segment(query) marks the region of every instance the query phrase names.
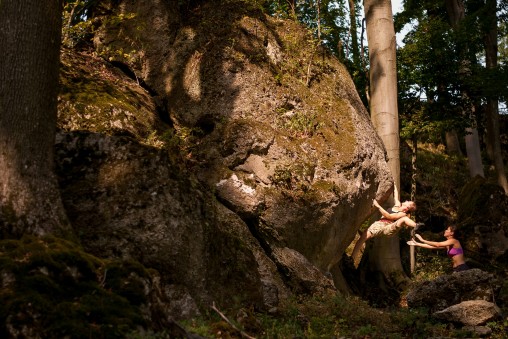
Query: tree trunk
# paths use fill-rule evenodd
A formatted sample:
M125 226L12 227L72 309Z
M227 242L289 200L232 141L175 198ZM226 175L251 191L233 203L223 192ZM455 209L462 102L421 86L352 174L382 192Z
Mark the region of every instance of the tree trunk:
M484 174L479 141L476 125L466 129L466 134L465 138L466 146L466 151L468 159L471 178L477 175L484 177ZM465 8L462 0L446 0L445 2L448 15L452 29L457 30L461 22L465 17ZM464 80L472 72L469 68L469 60L466 59L467 51L467 46L459 41L459 60L462 65L458 75ZM462 96L466 105L470 105L471 115L472 120L476 121L474 105L470 103L468 92L463 91Z
M51 233L61 236L70 235L71 230L65 214L53 169L54 163L54 142L56 123L60 35L61 37L61 3L56 0L47 1L33 0L20 1L16 0L2 0L0 4L0 177L0 225L4 237L18 237L26 233L40 235Z
M387 150L388 162L396 185L400 188L399 130L397 101L396 42L391 5L391 0L376 1L372 0L364 0L364 7L367 26L367 34L369 50L370 68L370 108L372 121ZM371 258L371 268L380 271L390 283L397 284L406 278L401 265L398 236L386 238L382 237L373 239L373 246Z
M481 156L480 146L478 132L476 128L466 128L466 137L465 135L466 149L470 173L470 177L474 177L478 175L485 178L484 171Z
M321 5L320 0L318 0L316 1L317 19L317 34L319 43L321 43L321 20L320 7Z
M462 0L445 0L445 3L449 19L452 26L452 27L456 28L459 22L464 19L465 13L464 5Z
M453 131L447 131L445 136L446 140L446 150L449 155L456 155L461 156L463 155L461 150L458 136L456 130L451 130Z
M351 48L353 63L359 70L361 67L360 53L358 43L358 36L356 20L356 11L355 4L354 0L348 0L349 8L350 12L349 17L350 15L350 22L351 40L352 38L351 44Z
M506 195L508 193L508 182L506 176L504 164L502 156L500 138L499 116L498 107L498 99L495 97L487 98L486 113L487 143L488 154L496 170L498 183L504 190ZM487 8L486 14L490 15L487 26L484 38L484 42L486 54L486 67L489 69L497 69L497 58L498 47L497 36L497 5L495 0L487 0L486 4Z
M418 143L416 135L411 140L412 145L411 148L411 184L410 201L416 201L416 196L417 186L416 182L417 176L417 161L418 147ZM416 265L415 250L414 246L410 246L410 272L413 273ZM411 218L415 219L416 217L415 213L413 213Z

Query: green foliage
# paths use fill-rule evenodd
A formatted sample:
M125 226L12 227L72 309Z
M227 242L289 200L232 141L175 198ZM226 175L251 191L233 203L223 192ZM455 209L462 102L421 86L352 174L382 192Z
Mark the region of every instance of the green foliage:
M359 46L360 42L357 33L363 11L361 9L360 2L355 3L355 17L351 19L348 4L344 1L331 0L307 1L274 0L265 2L264 8L267 13L275 17L295 20L307 27L313 40L304 44L310 46L323 47L330 53L336 56L345 64L353 78L362 99L366 102L364 91L366 80L365 73L366 67L363 63L369 59L365 48L363 58L360 54ZM305 73L307 65L299 64L289 67L288 73L295 74L296 70ZM291 51L293 46L298 50L304 50L297 44L289 44L285 47ZM276 80L281 84L283 79L279 76ZM310 60L307 56L301 60Z
M288 189L291 189L292 187L293 176L290 169L289 168L277 166L274 172L273 176L270 177L270 179L274 185Z
M294 9L291 5L291 2L286 0L274 0L272 1L265 1L264 7L267 12L271 15L275 17L284 18L288 18L297 19L295 18L294 17Z
M72 1L63 1L63 11L62 16L63 20L62 39L63 45L70 48L75 48L84 44L89 44L91 39L92 39L95 28L92 21L90 18L90 14L97 2L96 0L76 0Z
M506 337L506 333L508 333L508 319L506 319L496 322L491 322L487 323L487 327L488 327L493 330L492 331L490 338L495 339L507 338Z
M290 132L290 134L296 137L308 137L312 136L315 132L321 125L317 120L317 113L309 113L301 111L297 111L295 112L287 113L279 117L279 123L281 127Z
M469 174L467 170L467 160L462 157L447 155L443 145L428 144L418 143L418 155L416 161L416 166L418 170L416 178L417 191L417 195L416 199L418 207L416 214L418 220L424 221L433 216L445 216L450 219L456 218L458 211L458 201L461 189L469 178ZM402 147L401 166L401 182L409 184L411 181L410 156L409 151L403 152L409 148L406 144L406 147ZM402 187L402 190L408 192L410 188ZM449 179L453 176L453 180Z
M399 103L399 109L403 117L401 121L402 131L401 135L405 138L414 138L426 142L433 142L442 135L444 131L456 130L461 131L483 121L483 110L477 108L483 106L486 99L506 97L507 79L504 67L489 69L485 67L485 36L496 17L496 11L490 7L494 2L489 3L474 1L465 3L465 17L452 26L444 2L427 0L406 3L404 11L395 17L395 30L400 31L405 24L410 24L410 30L404 40L404 44L397 52Z
M127 21L135 19L136 13L121 13L117 15L111 15L103 16L100 21L94 19L95 11L100 8L100 3L96 0L76 0L74 1L64 1L63 14L62 43L65 47L79 49L77 48L90 47L92 39L97 29L98 24L109 27L110 30L120 30L121 26ZM108 45L104 46L97 54L110 61L120 61L131 64L137 61L138 56L138 52L136 48L136 41L131 41L131 45L127 48L122 46ZM138 27L137 31L141 31L142 27Z
M426 249L416 248L417 263L416 264L415 270L412 275L412 281L427 281L435 279L441 275L450 273L451 268L450 265L450 261L447 257L445 251L441 250L432 250ZM423 234L426 239L433 239L432 241L441 241L441 238L435 239L431 236Z
M397 51L398 70L399 108L401 114L401 137L410 139L417 135L422 141L439 141L444 130L449 130L453 128L463 129L467 122L458 106L460 102L460 95L458 79L458 61L456 57L456 47L452 38L451 28L443 16L437 15L433 17L427 16L406 36L404 46Z
M72 26L68 26L64 27L63 32L63 42L62 40L63 45L70 48L74 48L80 44L89 43L91 38L94 31L94 27L91 21L81 21Z
M349 16L349 10L346 6L345 2L336 0L306 1L301 1L275 0L273 1L266 1L265 8L269 14L276 17L293 19L298 21L310 29L315 39L319 38L319 44L324 44L331 52L337 56L344 53L345 49L352 53L350 33ZM343 42L347 42L350 45L342 49ZM349 53L348 58L353 57ZM318 4L319 6L319 17L318 14Z
M28 326L44 337L60 337L87 338L91 337L114 338L123 336L137 328L146 326L139 305L146 302L143 287L139 283L139 279L132 279L132 274L147 278L147 272L137 263L125 262L104 261L87 254L74 244L62 239L50 237L39 238L26 236L19 240L0 240L0 266L2 270L3 287L0 293L0 336L7 337L7 325L17 328Z

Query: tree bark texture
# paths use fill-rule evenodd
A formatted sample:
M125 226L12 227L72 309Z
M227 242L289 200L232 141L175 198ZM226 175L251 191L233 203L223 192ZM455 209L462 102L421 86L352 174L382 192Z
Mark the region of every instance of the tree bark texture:
M391 0L365 0L364 3L369 51L370 69L370 104L371 118L374 126L384 143L388 157L388 163L396 185L400 188L399 126L397 100L396 47L396 38L393 23ZM385 238L374 238L373 255L370 255L372 268L380 271L385 276L397 284L400 277L404 276L400 256L398 236Z
M59 0L42 1L38 0L1 0L0 5L0 191L0 226L4 237L20 236L25 233L41 235L46 233L69 234L70 229L65 214L53 169L54 161L54 141L56 124L60 36L61 38L61 4Z
M446 0L445 2L446 8L450 22L451 26L455 28L456 28L459 22L464 19L465 15L465 12L464 5L462 0Z
M397 96L396 49L396 38L393 23L393 19L390 0L367 0L364 2L367 27L367 34L369 50L370 70L369 78L370 82L370 106L371 118L376 129L383 141L388 154L388 160L394 179L398 182L400 173L399 142L399 130Z

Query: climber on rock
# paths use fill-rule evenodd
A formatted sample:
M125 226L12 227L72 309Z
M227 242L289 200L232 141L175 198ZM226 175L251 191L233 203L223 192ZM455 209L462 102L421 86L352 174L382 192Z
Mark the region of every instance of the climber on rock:
M410 219L410 213L416 211L416 206L415 202L411 201L400 202L397 186L395 184L394 189L394 206L386 210L380 205L376 199L373 200L373 205L378 209L382 216L381 219L375 222L365 231L361 234L360 238L356 243L352 255L353 260L356 266L357 264L361 250L366 241L372 238L380 236L391 236L397 233L403 226L415 229L421 225L416 223Z

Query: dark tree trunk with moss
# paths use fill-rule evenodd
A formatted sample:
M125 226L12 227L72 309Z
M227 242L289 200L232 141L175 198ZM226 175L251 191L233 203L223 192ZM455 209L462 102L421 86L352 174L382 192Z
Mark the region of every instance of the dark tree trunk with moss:
M60 36L61 32L61 4L59 0L40 1L36 0L1 0L0 5L0 92L0 225L4 237L20 236L27 233L40 235L50 233L60 235L69 233L70 229L61 200L53 169L54 155L54 142L56 123Z

